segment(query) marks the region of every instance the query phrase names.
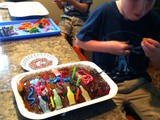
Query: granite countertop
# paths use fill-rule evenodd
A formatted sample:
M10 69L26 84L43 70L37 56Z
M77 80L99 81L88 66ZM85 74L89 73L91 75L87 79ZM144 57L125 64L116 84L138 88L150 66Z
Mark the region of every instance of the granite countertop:
M11 90L10 84L11 78L12 78L16 75L25 72L21 66L20 63L23 57L24 57L30 54L37 53L47 53L52 54L58 58L59 62L59 64L62 64L71 62L75 62L80 61L77 55L73 50L65 39L61 36L55 36L53 37L37 38L33 39L29 39L14 41L0 43L0 57L1 55L0 63L3 63L3 65L1 65L0 72L0 91Z
M37 53L47 53L52 54L58 58L59 62L59 64L61 64L80 61L79 57L77 55L72 48L68 43L63 37L59 35L59 36L46 37L29 39L10 41L4 42L0 42L0 120L25 120L26 118L21 115L17 107L16 101L10 84L11 81L14 76L21 73L26 72L21 66L20 63L23 57L24 57L30 54ZM96 106L85 107L80 109L76 111L72 114L72 112L68 113L66 117L58 116L51 118L52 119L63 119L67 120L65 119L71 120L69 119L74 119L73 116L77 119L81 120L85 119L94 120L100 120L104 119L109 120L113 120L117 119L122 120L126 120L125 116L122 114L118 108L115 108L109 111L105 110L111 105L110 102L113 103L112 101L108 102L105 101L104 103L100 103L96 104ZM10 17L7 9L0 9L0 16L2 16L2 20L5 21L9 21ZM88 115L89 111L92 112L90 116ZM0 0L1 3L5 0ZM77 118L77 113L79 113L79 115ZM70 117L67 118L67 116L70 116Z
M20 63L23 57L24 57L30 54L37 53L48 53L53 55L57 57L59 61L59 64L62 64L72 62L76 62L81 60L79 58L72 48L68 43L63 37L59 35L59 36L48 37L36 38L19 40L9 41L4 42L0 42L0 67L0 91L12 90L11 89L10 82L13 77L18 74L25 72L21 66ZM2 16L2 20L5 21L10 21L10 17L7 9L0 9L0 16ZM4 1L5 0L0 0L0 2Z

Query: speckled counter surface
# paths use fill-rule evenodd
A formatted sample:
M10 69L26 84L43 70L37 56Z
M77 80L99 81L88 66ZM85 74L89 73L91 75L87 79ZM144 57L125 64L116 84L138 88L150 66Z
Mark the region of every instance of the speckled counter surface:
M18 74L25 72L22 68L20 64L22 58L30 54L37 53L48 53L53 55L57 57L59 61L59 64L62 64L71 62L75 62L80 61L80 60L77 55L72 48L68 43L63 37L59 35L59 36L44 37L38 38L27 39L10 41L0 42L0 86L0 92L8 90L9 92L11 89L10 82L13 77ZM0 9L0 16L2 16L2 20L5 21L10 21L10 17L7 9ZM0 2L4 1L5 0L0 0Z
M47 53L55 55L58 59L59 60L59 64L61 64L80 61L80 60L77 55L72 48L65 39L61 36L53 36L51 37L47 37L30 39L18 40L14 41L0 42L0 120L25 120L26 118L21 115L17 107L17 106L12 90L10 83L13 77L18 74L25 72L21 67L20 63L23 57L33 53ZM112 102L112 101L108 102L108 101L104 103L99 103L94 106L87 107L67 113L67 115L62 117L63 116L56 116L49 119L60 120L76 120L74 119L81 120L85 119L94 120L125 120L125 118L117 107L111 110L108 110L108 106L110 106ZM0 9L0 16L2 16L2 20L4 21L8 21L10 20L7 9ZM88 111L91 111L90 116ZM0 2L1 2L5 0L0 0Z
M30 54L37 53L47 53L55 55L58 59L60 64L66 63L79 61L79 59L77 55L69 45L65 39L62 38L64 37L58 36L53 36L55 37L50 37L31 39L27 39L23 40L6 42L0 43L1 49L0 53L1 57L1 60L0 60L3 64L0 70L0 91L7 90L11 90L10 84L11 78L20 73L21 73L25 72L21 67L20 63L23 57L24 57Z

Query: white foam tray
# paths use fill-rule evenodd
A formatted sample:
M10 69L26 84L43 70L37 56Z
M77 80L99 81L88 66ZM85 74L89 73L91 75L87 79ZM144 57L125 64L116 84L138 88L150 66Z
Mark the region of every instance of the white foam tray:
M53 68L42 69L44 70L39 70L31 72L28 72L17 75L12 79L11 84L15 97L18 107L19 110L22 115L27 118L32 119L44 119L50 117L55 116L59 114L65 113L69 111L84 107L90 105L110 99L115 96L118 90L118 88L117 86L105 72L103 72L102 71L97 65L92 62L86 61L80 61L82 62L77 62L73 63L63 64L55 66L54 68L62 68L72 66L78 66L76 65L84 66L92 68L95 68L99 73L102 72L101 74L100 74L105 81L107 82L110 87L110 91L109 94L93 100L77 104L64 108L58 110L54 110L54 111L42 114L38 114L31 112L29 112L25 107L22 98L19 93L17 87L17 85L22 78L31 74L35 74L43 71L47 71L52 69Z
M14 2L8 6L8 8L9 12L12 17L22 17L37 16L44 16L49 14L48 10L39 2Z

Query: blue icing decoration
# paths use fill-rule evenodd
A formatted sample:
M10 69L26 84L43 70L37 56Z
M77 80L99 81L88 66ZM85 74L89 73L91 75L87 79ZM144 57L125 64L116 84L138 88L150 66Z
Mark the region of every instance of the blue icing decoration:
M51 78L47 81L50 83L55 83L60 81L60 78L61 77L57 76L53 79Z
M39 79L37 78L35 79L30 81L31 86L35 86L39 81Z
M71 81L71 78L69 77L67 78L63 78L63 80L62 78L63 82L67 82Z
M27 95L27 100L32 101L30 104L31 107L35 102L35 98L31 98L32 94L33 96L34 90L32 87L29 87L30 92L28 96Z

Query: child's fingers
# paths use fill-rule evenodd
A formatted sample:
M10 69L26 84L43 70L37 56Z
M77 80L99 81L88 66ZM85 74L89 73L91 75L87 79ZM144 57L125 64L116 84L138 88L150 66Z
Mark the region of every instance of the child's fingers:
M126 54L130 54L130 49L134 46L130 45L127 44L124 48L123 51L124 56Z
M143 41L141 44L141 45L144 51L149 51L149 49L144 43Z
M124 49L126 50L130 50L133 46L134 45L129 45L127 44Z
M68 2L65 0L58 0L61 2Z
M149 43L150 42L145 41L147 42L143 42L144 46L147 47L147 48L153 50L151 49L155 49L155 46L154 45Z
M160 45L158 44L154 45L149 43L150 42L144 42L144 46L149 49L149 51L159 54L160 52Z
M160 48L155 47L154 45L147 42L142 42L142 44L141 44L144 51L146 55L150 55L153 54L151 55L156 54L154 55L160 54Z
M150 53L150 51L147 46L143 45L145 44L143 42L141 45L143 49L146 56L148 57Z
M51 0L54 2L52 3L57 3L57 0Z
M130 54L130 50L125 50L124 53L124 55L129 54Z
M160 43L159 42L154 40L150 38L149 38L144 41L142 42L147 43L149 43L148 46L149 44L158 48L160 48Z

